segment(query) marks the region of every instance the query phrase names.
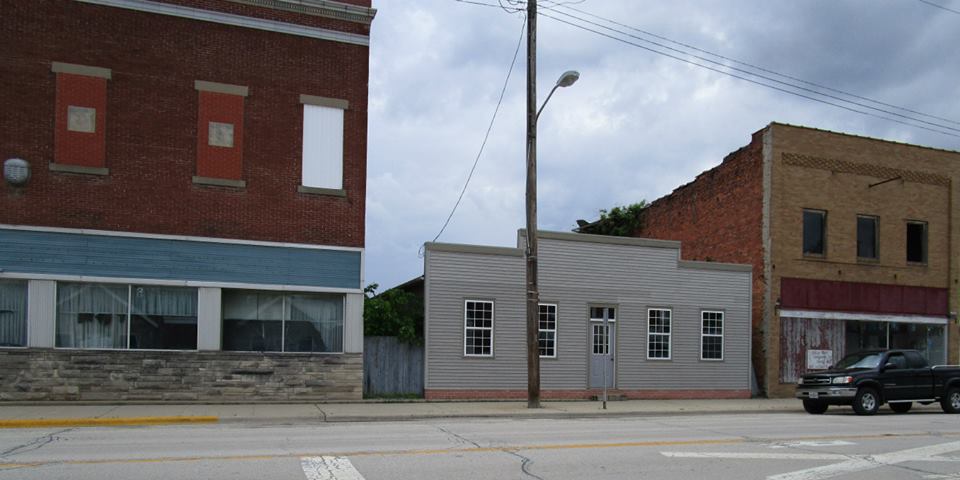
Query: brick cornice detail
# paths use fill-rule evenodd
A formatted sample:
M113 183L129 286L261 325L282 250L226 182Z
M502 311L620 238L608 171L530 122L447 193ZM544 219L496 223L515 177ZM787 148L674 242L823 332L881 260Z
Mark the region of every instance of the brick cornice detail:
M883 179L900 178L905 181L945 187L950 187L950 178L946 176L913 170L906 170L865 163L858 163L828 158L792 153L783 153L782 158L785 165L824 170L840 173L846 173Z
M235 3L239 3L309 15L331 18L346 21L367 24L371 23L376 14L376 9L362 7L336 2L321 0L310 0L293 2L289 0L228 0Z

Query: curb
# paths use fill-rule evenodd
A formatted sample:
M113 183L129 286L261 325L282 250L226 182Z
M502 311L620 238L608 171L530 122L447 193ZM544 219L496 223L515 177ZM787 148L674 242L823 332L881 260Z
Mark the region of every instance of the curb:
M328 414L326 418L319 416L277 417L270 418L242 417L221 417L219 423L224 424L241 424L245 423L260 424L320 424L343 423L398 422L437 420L476 419L511 419L520 420L543 419L584 419L607 418L646 417L713 415L742 415L800 413L804 411L796 409L783 409L781 410L720 410L712 411L700 410L678 411L610 412L564 412L542 413L511 413L445 414L380 415L350 415L332 416Z
M151 417L129 417L107 418L55 418L33 419L0 420L0 429L7 428L35 428L58 427L86 427L109 426L138 426L184 424L199 424L218 423L221 419L216 416L155 416Z

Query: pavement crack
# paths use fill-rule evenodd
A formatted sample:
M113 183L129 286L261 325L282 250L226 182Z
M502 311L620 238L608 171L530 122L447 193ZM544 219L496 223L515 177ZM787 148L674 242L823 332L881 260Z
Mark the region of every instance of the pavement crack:
M321 409L319 404L314 404L314 407L318 410L321 415L322 419L322 422L327 422L327 414Z
M540 480L545 480L544 478L537 475L531 472L530 470L535 461L515 451L509 450L504 450L504 452L508 454L516 457L522 459L521 466L521 470L524 475Z
M100 414L93 417L94 418L102 418L109 414L110 414L120 408L120 405L114 405L106 411Z
M447 435L454 443L459 444L468 444L473 446L477 448L483 448L478 443L471 440L463 436L453 432L438 425L436 425L435 428Z
M60 439L58 435L71 431L74 428L67 428L34 439L29 442L14 447L0 453L0 458L6 458L38 450L44 446Z

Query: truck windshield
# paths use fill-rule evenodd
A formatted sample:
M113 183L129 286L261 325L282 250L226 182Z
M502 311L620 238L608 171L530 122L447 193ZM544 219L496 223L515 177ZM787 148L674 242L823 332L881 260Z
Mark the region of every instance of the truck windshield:
M870 368L877 368L881 359L881 354L873 353L865 354L859 353L857 354L852 354L845 357L842 360L836 364L836 368L841 369Z

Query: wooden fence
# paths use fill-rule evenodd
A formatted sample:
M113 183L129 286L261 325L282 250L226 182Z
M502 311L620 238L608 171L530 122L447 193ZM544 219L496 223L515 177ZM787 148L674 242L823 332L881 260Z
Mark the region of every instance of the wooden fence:
M364 374L363 391L365 397L387 396L394 395L423 395L424 381L424 347L401 342L396 337L368 336L364 338L364 361L363 370Z

